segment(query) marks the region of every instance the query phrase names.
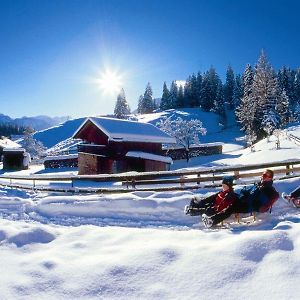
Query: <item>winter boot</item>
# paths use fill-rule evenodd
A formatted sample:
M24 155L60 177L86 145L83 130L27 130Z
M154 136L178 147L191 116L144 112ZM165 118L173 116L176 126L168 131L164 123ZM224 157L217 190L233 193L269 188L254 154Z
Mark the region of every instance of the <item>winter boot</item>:
M213 223L213 220L208 216L206 214L202 214L202 221L205 227L208 228L212 227Z

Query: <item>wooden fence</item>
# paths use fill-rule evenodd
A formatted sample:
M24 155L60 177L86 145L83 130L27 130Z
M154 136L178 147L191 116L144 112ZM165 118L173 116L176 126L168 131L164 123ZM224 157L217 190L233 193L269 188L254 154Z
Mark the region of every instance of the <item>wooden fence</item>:
M187 170L152 172L139 173L135 172L116 174L82 175L32 175L28 176L14 175L0 175L0 185L18 188L63 192L72 192L85 193L89 192L108 193L115 193L126 192L136 190L166 191L196 189L220 185L223 176L228 175L234 176L237 181L240 179L249 178L253 181L258 179L264 169L269 168L273 170L275 174L275 180L295 176L300 176L300 159L273 163L255 164L243 166L210 167L206 168L198 168ZM107 187L102 186L96 187L80 187L80 183L86 181L90 182L115 183L120 183L117 187L113 186ZM66 186L51 186L56 182L64 182ZM49 186L42 186L37 184L45 181L52 184ZM22 181L31 182L31 184L19 183Z

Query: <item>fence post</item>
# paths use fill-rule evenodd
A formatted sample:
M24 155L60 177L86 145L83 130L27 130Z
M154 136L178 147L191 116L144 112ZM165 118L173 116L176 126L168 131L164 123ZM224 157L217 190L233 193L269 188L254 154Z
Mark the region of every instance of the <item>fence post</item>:
M133 177L131 184L132 182L132 188L135 189L136 189L135 180Z
M234 173L234 175L235 179L239 179L239 170L235 170Z
M200 178L201 176L199 172L197 175L197 178ZM198 182L197 180L197 185L201 184L200 183L200 179Z
M181 175L180 178L180 186L183 187L184 187L184 175Z
M33 190L35 187L35 179L33 179Z
M286 165L286 175L290 175L290 165L288 165L290 164Z

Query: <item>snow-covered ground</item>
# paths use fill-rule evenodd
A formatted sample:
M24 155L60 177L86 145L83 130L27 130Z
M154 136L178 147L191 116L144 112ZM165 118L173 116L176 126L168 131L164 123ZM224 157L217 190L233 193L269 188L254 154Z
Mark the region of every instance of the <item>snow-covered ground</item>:
M200 189L195 191L165 192L136 192L106 195L98 194L77 195L34 192L17 190L3 187L0 191L0 254L1 260L0 299L185 299L298 299L300 294L298 283L300 279L300 211L290 206L281 199L274 205L272 213L259 214L256 223L238 225L232 217L222 227L208 230L203 227L199 217L191 217L183 214L183 206L188 204L194 193L204 196L217 191L213 189ZM191 168L203 165L226 165L249 164L300 158L300 147L284 136L281 140L281 149L275 150L275 141L273 137L269 143L265 140L255 146L255 153L234 142L234 138L224 138L224 154L193 159L187 164L183 161L174 163L173 168ZM300 179L296 177L274 182L279 193L289 192L300 185ZM46 173L39 165L17 174ZM299 128L294 127L293 132L300 135ZM77 173L73 169L64 173Z

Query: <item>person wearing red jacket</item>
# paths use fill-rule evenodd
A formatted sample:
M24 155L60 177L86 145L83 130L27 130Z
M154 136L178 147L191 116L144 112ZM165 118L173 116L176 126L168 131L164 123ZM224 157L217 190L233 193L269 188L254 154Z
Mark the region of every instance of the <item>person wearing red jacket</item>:
M233 205L237 199L237 196L234 192L232 187L233 185L233 177L229 176L225 176L222 181L222 190L216 194L214 194L206 198L197 200L196 196L192 199L190 205L185 206L185 213L189 215L194 216L202 215L202 221L206 227L210 227L217 224L221 222L230 216L232 212L229 208L233 206Z

